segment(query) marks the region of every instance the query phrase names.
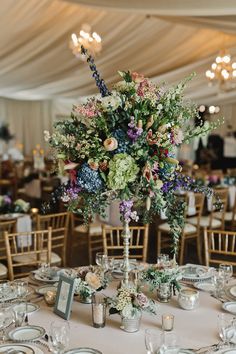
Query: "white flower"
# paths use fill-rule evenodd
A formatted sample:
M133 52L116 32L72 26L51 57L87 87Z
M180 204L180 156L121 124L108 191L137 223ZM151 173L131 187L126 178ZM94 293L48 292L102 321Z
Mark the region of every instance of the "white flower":
M23 212L27 212L29 210L30 204L21 199L17 199L14 203L16 207L17 205Z
M47 143L48 142L50 138L50 134L49 131L45 130L44 133L44 139Z
M113 111L117 109L121 104L121 98L117 95L114 94L104 97L101 98L101 104L104 111Z

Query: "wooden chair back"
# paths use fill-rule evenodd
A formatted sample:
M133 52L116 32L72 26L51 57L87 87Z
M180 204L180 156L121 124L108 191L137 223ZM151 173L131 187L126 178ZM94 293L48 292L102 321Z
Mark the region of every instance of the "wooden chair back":
M37 231L20 233L13 233L11 234L6 231L4 232L4 236L7 254L8 272L10 280L28 275L31 270L37 268L42 262L42 257L45 256L47 264L51 262L51 238L52 232L50 227L48 230ZM20 263L19 261L15 262L13 259L17 257L23 260Z
M216 188L218 189L214 189L216 196L214 195L212 198L211 207L210 220L210 224L209 229L213 228L212 227L212 220L215 218L220 220L221 222L221 229L224 230L225 226L225 219L224 219L228 201L228 189L226 188L221 188L223 189ZM220 210L216 210L214 206L214 204L217 200L218 197L220 199L218 200L222 203L222 207ZM216 218L215 216L216 214Z
M53 251L61 256L62 261L62 265L65 266L66 264L66 259L67 239L68 231L70 216L69 212L62 212L64 213L59 213L44 215L37 215L37 230L44 230L49 228L50 226L52 229L52 251Z
M236 232L219 230L204 230L205 257L206 266L213 265L218 265L221 263L233 264L231 265L236 266Z
M130 253L128 257L141 260L145 262L147 258L147 254L148 236L149 225L142 226L129 226L130 234L130 245L129 249ZM122 235L123 229L122 227L109 227L103 224L103 241L104 253L108 255L118 259L123 257L123 239Z
M16 220L11 220L7 221L4 221L0 222L0 260L6 260L7 258L5 242L4 236L4 232L12 233L16 232Z

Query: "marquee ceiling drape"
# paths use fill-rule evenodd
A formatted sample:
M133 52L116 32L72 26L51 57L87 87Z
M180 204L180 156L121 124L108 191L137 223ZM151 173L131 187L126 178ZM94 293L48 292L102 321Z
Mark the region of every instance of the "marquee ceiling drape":
M97 93L96 87L86 64L81 62L73 56L68 46L71 33L79 31L82 23L88 23L102 36L103 49L101 54L96 60L97 65L109 87L118 79L117 70L134 70L140 72L158 82L166 80L172 84L196 70L197 76L192 82L187 95L200 102L210 103L214 101L234 102L236 98L236 90L219 95L216 87L208 88L204 73L209 67L219 49L224 46L230 49L232 55L236 55L236 0L130 0L1 0L0 5L0 96L9 98L39 100L62 97L75 99Z

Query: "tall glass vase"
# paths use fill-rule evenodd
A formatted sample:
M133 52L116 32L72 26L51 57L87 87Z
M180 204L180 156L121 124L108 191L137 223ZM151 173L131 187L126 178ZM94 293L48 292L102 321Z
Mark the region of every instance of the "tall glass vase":
M124 220L123 225L123 230L122 234L123 240L123 245L124 249L123 251L123 255L124 263L123 261L124 279L124 285L128 285L129 279L130 264L129 261L129 253L130 237L129 222Z

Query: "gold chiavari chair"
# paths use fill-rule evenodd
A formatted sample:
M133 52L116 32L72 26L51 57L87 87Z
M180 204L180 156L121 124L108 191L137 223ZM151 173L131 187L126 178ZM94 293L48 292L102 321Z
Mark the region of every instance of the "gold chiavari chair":
M225 214L227 206L228 198L228 189L224 188L225 189L215 189L215 192L222 204L222 207L220 211L216 210L214 207L214 202L216 201L216 197L214 195L212 199L210 210L211 210L209 215L205 216L201 216L200 221L200 227L203 229L221 229L223 230L225 226ZM190 217L189 219L188 217L188 222L194 225L197 225L198 221L196 217Z
M37 231L21 233L14 233L10 234L6 231L4 235L7 256L8 270L9 280L15 280L13 279L28 275L31 270L37 268L45 259L47 263L51 263L51 239L52 231L50 227L48 230Z
M58 213L45 215L37 215L37 220L36 222L37 226L37 230L44 230L50 227L52 228L52 246L51 265L61 265L65 266L66 264L67 237L68 233L69 224L70 216L69 212Z
M236 232L219 230L205 230L204 233L205 255L206 266L213 265L218 265L221 263L225 263L230 264L236 267Z
M5 262L7 259L6 249L4 236L4 232L7 231L8 233L12 233L16 231L16 220L10 220L8 221L1 221L0 224L0 261L1 261ZM7 278L7 274L8 272L7 268L4 263L0 263L0 279Z
M146 262L147 256L148 234L149 229L149 225L142 226L129 226L130 234L129 258L138 259ZM123 257L123 239L122 235L123 227L112 227L104 225L102 230L103 236L103 247L104 253L108 255L118 259Z

